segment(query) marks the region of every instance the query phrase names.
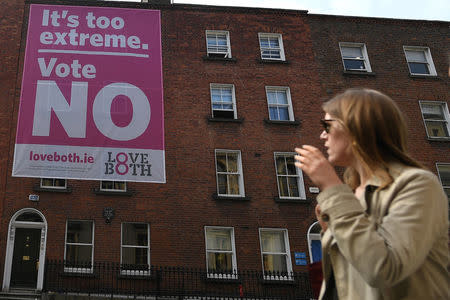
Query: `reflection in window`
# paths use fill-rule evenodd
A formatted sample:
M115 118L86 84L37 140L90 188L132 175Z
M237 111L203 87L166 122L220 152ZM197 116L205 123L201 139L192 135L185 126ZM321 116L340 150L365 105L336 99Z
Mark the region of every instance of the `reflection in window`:
M449 125L450 119L446 102L429 102L421 101L420 104L421 109L427 132L428 138L450 138L449 131Z
M120 191L125 192L126 190L126 182L122 181L101 181L100 186L100 190L105 191Z
M273 121L294 121L293 115L289 88L285 87L266 87L266 94L268 103L269 113L269 119Z
M234 244L234 239L233 228L205 227L206 243L207 267L207 273L224 274L231 274L235 273L236 269L236 264Z
M51 178L41 178L41 182L40 184L41 188L46 188L61 189L65 189L66 187L66 181L65 179Z
M71 267L84 269L92 269L93 257L93 221L83 221L67 220L66 231L66 239L65 262L65 267ZM77 270L68 270L71 271L79 271Z
M122 270L149 270L150 268L149 226L150 225L143 223L122 223L122 252L121 258Z
M242 170L239 151L226 151L216 150L216 163L217 177L218 195L230 195L235 196L244 195L243 187Z
M275 279L282 277L289 277L292 270L292 266L290 260L290 256L289 245L287 239L287 230L279 229L260 229L260 239L264 274Z
M304 189L303 180L301 170L295 167L294 160L294 153L275 153L275 160L277 176L278 188L280 198L298 198L305 199L306 197Z

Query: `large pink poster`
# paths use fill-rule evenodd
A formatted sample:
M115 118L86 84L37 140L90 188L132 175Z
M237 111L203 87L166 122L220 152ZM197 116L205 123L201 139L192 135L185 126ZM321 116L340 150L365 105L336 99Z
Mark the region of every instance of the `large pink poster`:
M156 182L165 182L163 96L160 11L154 10L75 6L39 5L31 4L30 12L13 168L13 176Z

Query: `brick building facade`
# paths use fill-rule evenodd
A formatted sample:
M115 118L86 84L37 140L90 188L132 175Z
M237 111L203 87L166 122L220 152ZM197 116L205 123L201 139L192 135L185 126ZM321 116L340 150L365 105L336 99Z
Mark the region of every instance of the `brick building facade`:
M400 106L407 116L410 129L410 148L415 157L437 174L439 165L443 182L450 163L448 124L443 122L446 133L427 131L423 117L428 103L443 109L443 121L448 122L449 78L448 60L449 30L448 22L311 15L304 11L169 4L159 0L157 4L146 4L81 1L2 1L0 35L2 36L0 74L0 145L2 153L0 163L0 211L2 218L0 229L0 256L2 263L3 290L14 286L11 282L14 266L13 254L14 250L10 229L13 216L19 217L18 212L41 213L47 223L41 233L45 259L65 259L71 245L67 232L71 221L89 221L92 227L92 261L121 262L126 248L121 240L126 224L142 224L149 237L143 250L151 265L208 268L206 236L211 233L215 238L223 233L230 242L232 260L229 264L238 270L261 270L278 265L269 259L282 259L283 271L306 272L302 254L306 254L306 263L311 259L307 236L308 230L314 222L315 193L311 181L298 172L291 178L299 185L280 192L281 180L289 174L275 168L289 161L295 146L306 144L319 145L321 104L335 94L349 87L362 86L378 89L390 95ZM43 187L40 178L11 177L29 7L30 3L57 5L85 5L160 10L163 60L166 184L127 182L126 192L102 191L99 181L68 180L62 190ZM217 182L219 174L216 163L224 158L240 161L238 192L222 191ZM429 74L412 75L405 57L407 52L425 54ZM212 109L211 99L218 95L232 100L231 110ZM261 240L266 233L269 240L280 238L282 247L274 254L262 246ZM207 36L216 41L229 41L225 50L214 43L207 47ZM287 107L273 105L272 97L280 97L287 102ZM108 221L104 215L105 208L113 208L114 216ZM40 272L32 285L42 283L44 271ZM39 195L39 201L29 201L29 194ZM355 51L361 51L363 59L350 56ZM421 72L421 62L409 66ZM344 65L342 56L347 50L349 54ZM273 257L263 261L263 253ZM354 63L365 68L353 69ZM232 172L225 167L225 174Z

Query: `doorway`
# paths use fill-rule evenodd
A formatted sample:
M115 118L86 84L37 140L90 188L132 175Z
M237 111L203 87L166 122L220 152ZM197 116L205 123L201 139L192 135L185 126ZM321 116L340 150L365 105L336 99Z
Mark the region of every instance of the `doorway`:
M5 259L2 290L6 292L11 288L29 289L40 291L43 287L46 249L47 229L47 223L43 214L39 211L33 208L23 208L15 213L11 218L9 225Z
M10 287L14 288L36 288L39 265L39 261L41 233L41 229L25 228L17 228L14 243L14 248L12 264Z

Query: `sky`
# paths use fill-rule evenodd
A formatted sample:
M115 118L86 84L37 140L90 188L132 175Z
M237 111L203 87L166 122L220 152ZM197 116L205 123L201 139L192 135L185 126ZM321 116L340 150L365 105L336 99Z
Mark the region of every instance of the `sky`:
M237 6L274 8L283 9L308 10L309 13L320 14L345 15L356 16L394 18L405 19L432 20L450 21L450 0L348 0L173 0L173 3L186 3L193 4Z

